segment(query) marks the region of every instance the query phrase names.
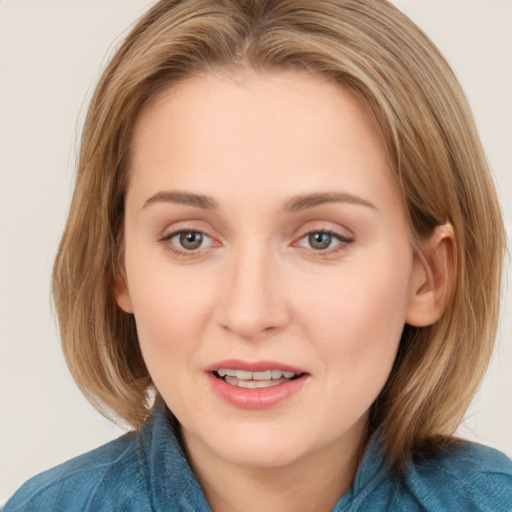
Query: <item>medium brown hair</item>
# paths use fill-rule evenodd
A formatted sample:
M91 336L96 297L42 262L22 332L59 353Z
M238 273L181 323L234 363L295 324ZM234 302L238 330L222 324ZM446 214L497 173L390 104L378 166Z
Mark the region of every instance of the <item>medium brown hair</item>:
M113 289L122 253L124 197L132 128L142 109L161 92L188 76L211 72L235 74L249 70L263 73L284 70L302 70L333 81L355 92L373 112L383 134L406 205L413 246L421 254L422 241L440 225L450 221L455 231L457 263L452 298L440 320L430 327L416 328L406 325L391 376L371 410L370 432L380 431L389 463L401 468L414 454L430 453L451 436L461 420L487 368L496 335L505 234L495 190L465 95L446 61L424 33L386 0L161 0L140 19L108 64L92 98L82 135L77 178L70 213L54 267L53 291L66 361L79 387L99 410L112 417L120 417L137 429L146 419L151 403L152 381L140 353L134 319L116 306Z

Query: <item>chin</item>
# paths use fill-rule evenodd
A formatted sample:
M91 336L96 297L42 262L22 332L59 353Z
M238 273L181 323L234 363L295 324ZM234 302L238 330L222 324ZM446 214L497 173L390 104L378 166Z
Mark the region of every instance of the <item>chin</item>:
M246 423L239 424L232 428L224 423L220 427L205 429L201 432L196 431L188 434L182 430L184 440L188 450L192 449L196 451L199 446L222 461L241 466L268 468L285 466L291 464L302 456L307 444L303 441L308 438L307 434L298 432L291 433L289 428L276 425L257 425Z
M219 448L218 452L218 456L230 463L245 467L262 468L277 468L291 465L303 455L298 449L297 443L283 443L281 439L277 442L261 440L255 441L247 441L231 443L229 446L225 445Z

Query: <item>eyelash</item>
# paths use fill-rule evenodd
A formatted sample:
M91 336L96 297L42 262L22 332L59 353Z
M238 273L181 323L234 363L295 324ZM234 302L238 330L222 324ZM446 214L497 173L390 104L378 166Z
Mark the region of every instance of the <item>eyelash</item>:
M159 240L160 244L165 245L166 250L178 256L192 258L201 256L208 247L204 248L200 247L194 250L188 250L184 248L182 249L178 248L177 243L173 243L172 239L178 236L194 234L195 235L199 235L213 242L213 239L203 232L203 231L191 229L181 229L168 234L162 236Z
M325 258L337 255L341 251L345 250L347 246L354 242L354 237L345 236L331 230L315 230L309 231L300 237L297 243L302 246L301 242L308 239L311 235L327 235L338 242L334 246L316 250L310 247L309 249L315 257L321 257Z
M171 253L181 257L190 258L200 257L205 251L209 249L214 240L203 231L191 229L181 229L163 236L158 241ZM326 235L339 242L333 246L316 250L310 247L306 248L316 257L327 257L336 255L337 253L346 249L348 245L354 242L354 237L348 237L331 230L325 230L320 229L306 232L292 245L304 247L301 242L309 237L313 235ZM176 245L180 242L174 243L172 241L174 237L192 234L200 236L210 240L210 247L199 247L193 250L188 250L184 248L181 249Z

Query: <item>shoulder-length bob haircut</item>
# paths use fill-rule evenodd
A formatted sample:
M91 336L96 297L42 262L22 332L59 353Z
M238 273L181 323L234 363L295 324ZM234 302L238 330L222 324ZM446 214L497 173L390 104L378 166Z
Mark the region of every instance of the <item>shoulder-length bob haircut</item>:
M155 96L189 76L207 73L277 72L283 70L302 70L352 90L373 113L384 138L409 218L412 245L421 258L423 241L438 226L450 221L456 237L456 267L452 297L441 319L431 326L416 329L406 324L395 364L385 387L372 407L369 429L382 437L388 462L400 468L415 455L431 453L451 439L479 385L491 356L498 322L502 266L505 247L505 234L498 200L468 103L449 65L428 37L390 2L383 0L160 0L136 23L105 69L91 101L82 135L76 184L69 216L54 267L53 292L67 364L82 391L103 414L122 419L136 429L145 421L152 403L153 386L139 349L134 318L117 307L113 289L122 261L124 198L130 159L130 134L141 111Z

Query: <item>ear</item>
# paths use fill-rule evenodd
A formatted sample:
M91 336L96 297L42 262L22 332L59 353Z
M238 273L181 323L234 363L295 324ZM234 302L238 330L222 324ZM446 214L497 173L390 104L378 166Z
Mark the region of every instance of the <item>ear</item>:
M126 276L123 268L116 273L114 285L114 293L116 300L118 306L126 313L134 314L133 308L127 284Z
M448 223L436 228L431 236L425 241L420 254L415 255L414 267L411 282L410 298L406 313L405 322L413 326L420 327L431 325L441 317L450 299L454 288L456 269L456 247L453 226Z

